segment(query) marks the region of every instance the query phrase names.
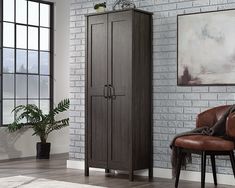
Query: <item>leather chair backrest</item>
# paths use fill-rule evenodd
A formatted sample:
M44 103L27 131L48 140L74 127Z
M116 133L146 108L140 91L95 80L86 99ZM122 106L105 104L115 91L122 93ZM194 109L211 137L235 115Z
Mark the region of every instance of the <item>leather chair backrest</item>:
M222 116L224 113L231 105L223 105L225 106L220 106L212 108L203 112L199 114L198 113L196 124L197 127L201 127L206 126L212 127Z

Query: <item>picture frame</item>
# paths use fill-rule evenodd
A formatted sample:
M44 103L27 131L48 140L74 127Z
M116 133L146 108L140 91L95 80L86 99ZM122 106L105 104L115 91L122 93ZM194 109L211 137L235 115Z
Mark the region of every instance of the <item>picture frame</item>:
M182 14L177 16L177 86L202 86L225 85L235 85L235 9L231 9L227 10L213 11L201 13Z

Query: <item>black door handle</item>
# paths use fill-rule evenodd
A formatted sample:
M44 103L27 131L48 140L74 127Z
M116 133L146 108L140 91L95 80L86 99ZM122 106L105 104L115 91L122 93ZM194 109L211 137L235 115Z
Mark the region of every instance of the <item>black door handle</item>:
M108 89L108 85L104 85L103 91L103 95L105 99L108 99L109 98Z
M110 99L114 99L115 100L116 99L115 88L110 84L108 85L109 89L109 97Z

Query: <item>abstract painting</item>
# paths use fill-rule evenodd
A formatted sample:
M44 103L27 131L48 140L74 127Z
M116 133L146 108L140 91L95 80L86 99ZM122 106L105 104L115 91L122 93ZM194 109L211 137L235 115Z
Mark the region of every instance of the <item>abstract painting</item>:
M200 13L185 15L179 15L178 18L178 67L178 85L188 86L193 85L235 85L235 10L227 10L225 11L221 11L205 13Z

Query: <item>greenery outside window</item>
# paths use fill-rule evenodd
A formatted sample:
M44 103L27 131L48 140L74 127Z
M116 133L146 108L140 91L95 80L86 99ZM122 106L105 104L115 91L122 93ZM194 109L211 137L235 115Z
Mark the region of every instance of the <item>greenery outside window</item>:
M0 98L0 125L8 125L14 121L15 116L12 112L13 108L19 105L34 104L36 105L46 113L49 109L53 107L53 3L39 0L0 0L0 63L0 85L1 89Z

